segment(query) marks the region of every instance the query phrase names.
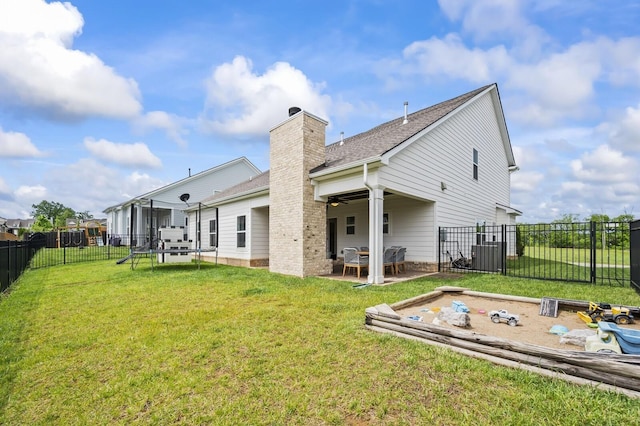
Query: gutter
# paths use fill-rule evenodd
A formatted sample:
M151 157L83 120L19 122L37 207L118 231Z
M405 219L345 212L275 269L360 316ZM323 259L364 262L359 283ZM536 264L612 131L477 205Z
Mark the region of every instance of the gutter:
M313 179L329 175L332 176L340 172L348 171L361 165L366 165L372 163L381 162L382 158L378 155L366 158L355 161L339 166L334 167L330 167L324 170L313 173L310 173L309 177Z
M231 202L240 201L245 199L252 198L259 196L264 195L269 193L269 186L263 187L257 188L240 193L235 194L223 197L208 201L201 201L202 206L207 207L212 207L227 204ZM196 207L189 207L191 208L184 209L184 211L193 211Z

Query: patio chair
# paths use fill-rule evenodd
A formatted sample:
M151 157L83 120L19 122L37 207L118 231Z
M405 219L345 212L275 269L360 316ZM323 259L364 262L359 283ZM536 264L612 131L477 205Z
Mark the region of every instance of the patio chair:
M396 252L395 254L394 267L397 275L398 274L400 273L400 269L402 268L403 272L406 272L405 258L406 248L404 247L400 247Z
M360 278L361 270L368 268L368 256L362 256L358 254L359 249L354 247L353 247L343 249L344 257L343 276L344 278L347 268L352 268L356 269L358 278Z
M395 268L395 254L397 250L394 248L388 248L384 250L383 259L383 264L385 273L387 268L390 268L392 274L396 275L395 274L396 269Z

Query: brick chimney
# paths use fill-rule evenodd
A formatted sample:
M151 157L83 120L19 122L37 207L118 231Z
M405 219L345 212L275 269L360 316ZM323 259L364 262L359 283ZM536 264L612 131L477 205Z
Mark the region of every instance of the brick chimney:
M303 277L331 273L331 260L326 257L326 203L314 200L314 189L310 182L309 170L325 162L325 129L327 122L305 111L293 107L289 109L289 118L270 130L270 196L269 219L269 263L271 272Z

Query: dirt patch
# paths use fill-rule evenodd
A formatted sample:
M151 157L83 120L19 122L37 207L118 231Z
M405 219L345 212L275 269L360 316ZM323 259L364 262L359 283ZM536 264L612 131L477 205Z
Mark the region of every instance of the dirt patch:
M539 315L540 308L539 304L516 301L511 301L466 295L458 293L445 293L437 298L426 303L395 311L404 318L411 316L421 316L424 323L431 323L436 314L432 310L447 306L451 308L453 300L464 302L470 311L471 326L463 330L551 348L579 351L584 349L583 347L564 343L560 343L560 337L549 332L554 325L563 325L570 330L579 329L588 329L587 325L578 316L575 311L559 310L558 317L548 317ZM492 310L498 310L505 309L510 313L518 314L520 318L519 324L515 327L510 326L503 322L497 324L492 322L487 313ZM640 330L639 318L634 324L627 325L623 327ZM442 322L442 326L457 329L461 329ZM427 309L432 311L426 313ZM483 309L484 313L480 313Z

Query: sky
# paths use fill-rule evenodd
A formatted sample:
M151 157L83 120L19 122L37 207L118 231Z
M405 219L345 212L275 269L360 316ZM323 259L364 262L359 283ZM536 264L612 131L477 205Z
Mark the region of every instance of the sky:
M640 216L640 26L640 2L619 0L404 0L277 1L163 0L74 0L67 2L35 0L0 0L0 218L30 218L33 205L45 200L59 202L72 209L104 218L103 209L244 155L262 171L269 170L269 129L286 119L289 106L297 106L327 120L327 144L358 133L403 115L405 100L413 112L491 83L497 83L515 158L520 170L511 175L511 206L523 212L518 222L548 222L570 214L583 219L595 214Z

